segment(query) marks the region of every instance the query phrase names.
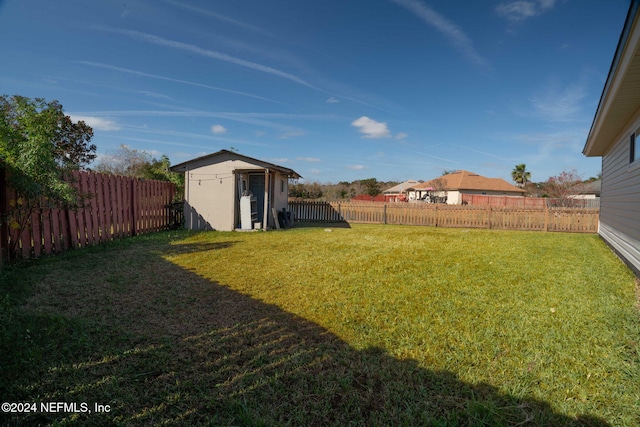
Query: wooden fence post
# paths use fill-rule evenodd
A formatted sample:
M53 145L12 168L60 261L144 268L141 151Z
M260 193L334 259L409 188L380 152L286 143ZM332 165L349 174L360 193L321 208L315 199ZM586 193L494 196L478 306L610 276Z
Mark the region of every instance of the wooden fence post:
M387 222L387 205L385 202L383 212L383 222L386 226Z
M544 209L544 231L546 232L548 231L549 215L549 209L545 202Z
M434 215L435 227L439 226L438 225L438 208L437 203L434 207Z

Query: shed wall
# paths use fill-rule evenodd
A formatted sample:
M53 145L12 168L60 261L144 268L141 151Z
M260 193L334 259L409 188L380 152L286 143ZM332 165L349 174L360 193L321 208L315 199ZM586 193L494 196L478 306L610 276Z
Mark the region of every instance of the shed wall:
M196 230L211 230L230 231L234 229L235 217L235 179L233 162L229 161L210 165L204 165L185 172L185 221L187 229Z

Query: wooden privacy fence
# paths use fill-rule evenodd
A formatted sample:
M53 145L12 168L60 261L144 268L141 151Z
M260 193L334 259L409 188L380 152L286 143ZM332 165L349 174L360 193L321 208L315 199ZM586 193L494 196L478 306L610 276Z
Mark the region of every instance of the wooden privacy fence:
M451 227L525 230L597 233L599 209L565 208L529 208L456 205L417 203L358 203L295 201L289 201L289 207L296 222L342 222L417 225Z
M600 205L600 199L596 198L586 199L587 198L570 197L558 199L556 198L540 198L517 196L499 196L472 194L468 194L462 193L462 203L466 205L480 206L505 207L533 208L540 209L547 207L565 207L589 209L594 208L599 209Z
M181 219L179 210L171 203L176 192L176 186L168 182L76 171L71 183L83 197L80 207L76 209L40 208L32 211L26 227L21 231L15 227L11 227L11 206L17 204L15 193L12 189L7 187L5 180L0 180L0 189L3 193L0 199L0 218L5 218L0 227L0 245L3 257L19 257L26 258L65 251L70 248L84 247L126 236L131 236L168 229Z

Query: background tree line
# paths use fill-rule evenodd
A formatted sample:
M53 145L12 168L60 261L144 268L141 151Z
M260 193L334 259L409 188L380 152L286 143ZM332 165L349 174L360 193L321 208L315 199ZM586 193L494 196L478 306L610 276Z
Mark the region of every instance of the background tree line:
M374 197L382 193L383 190L399 184L397 181L379 181L375 178L366 178L368 179L356 180L351 182L343 181L336 184L330 183L321 184L316 182L306 183L294 182L289 187L289 197L304 199L313 199L321 201L328 201L350 199L358 195L366 195Z

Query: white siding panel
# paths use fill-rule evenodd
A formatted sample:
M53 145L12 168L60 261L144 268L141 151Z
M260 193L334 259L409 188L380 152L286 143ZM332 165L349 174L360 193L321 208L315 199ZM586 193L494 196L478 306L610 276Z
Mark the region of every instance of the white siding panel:
M637 116L618 142L611 147L603 157L602 164L602 184L600 222L600 235L622 256L639 271L640 269L640 164L629 164L629 135L640 125L640 121Z
M632 265L636 272L640 271L640 240L633 239L632 237L606 225L607 224L600 223L599 230L600 235L616 250L619 255L623 257L626 262Z

